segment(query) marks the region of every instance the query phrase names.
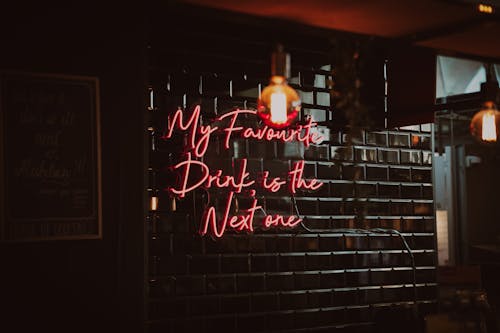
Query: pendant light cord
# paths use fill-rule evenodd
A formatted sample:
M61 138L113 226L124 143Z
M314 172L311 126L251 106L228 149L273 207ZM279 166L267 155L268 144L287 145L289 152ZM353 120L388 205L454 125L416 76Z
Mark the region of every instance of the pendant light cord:
M343 234L363 234L367 235L372 234L380 234L397 235L401 239L404 249L409 256L412 269L413 300L413 309L415 316L418 311L418 296L417 289L416 266L414 254L405 237L401 232L395 229L377 228L368 229L350 228L336 228L334 229L328 229L328 232L335 232ZM324 233L326 229L312 229L306 226L302 220L300 224L304 230L310 233ZM298 208L295 196L291 196L296 216L301 216Z

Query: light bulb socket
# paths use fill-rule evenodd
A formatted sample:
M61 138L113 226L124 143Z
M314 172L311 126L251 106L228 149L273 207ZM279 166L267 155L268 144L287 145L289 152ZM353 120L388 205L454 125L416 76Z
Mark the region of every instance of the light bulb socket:
M479 111L486 110L493 110L497 111L497 107L495 102L492 100L488 100L484 102L483 102L481 106L481 110Z
M470 125L470 131L473 137L479 142L483 144L489 144L487 145L497 144L498 140L497 140L500 135L500 112L498 111L494 102L490 100L483 103L481 110L474 115L471 120Z
M271 76L281 76L287 79L289 78L291 73L290 68L290 54L284 52L283 45L277 45L277 46L271 57Z

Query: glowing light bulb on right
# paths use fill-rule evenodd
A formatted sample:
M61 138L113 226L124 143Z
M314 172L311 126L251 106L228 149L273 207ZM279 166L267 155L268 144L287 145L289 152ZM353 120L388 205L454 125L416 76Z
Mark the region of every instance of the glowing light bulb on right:
M261 93L258 101L257 114L261 118L265 125L278 129L285 128L289 126L296 120L301 108L301 102L298 93L291 87L287 84L287 79L290 75L290 58L289 54L285 53L282 46L280 44L272 55L271 62L271 71L272 73L269 84Z
M484 103L483 108L477 113L473 117L470 124L470 129L471 133L478 141L486 143L496 143L500 135L500 113L497 109L494 103L489 101L489 102Z

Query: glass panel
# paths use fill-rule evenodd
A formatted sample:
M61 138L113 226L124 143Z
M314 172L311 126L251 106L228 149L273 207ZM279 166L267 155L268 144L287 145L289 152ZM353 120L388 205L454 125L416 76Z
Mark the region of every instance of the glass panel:
M437 98L460 94L471 93L480 91L480 84L486 81L486 73L483 63L478 61L442 56L438 56L437 59L436 94Z

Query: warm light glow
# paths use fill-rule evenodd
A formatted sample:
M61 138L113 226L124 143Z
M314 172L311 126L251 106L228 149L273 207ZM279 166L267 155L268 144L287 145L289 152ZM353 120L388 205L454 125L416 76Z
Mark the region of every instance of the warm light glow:
M479 4L478 7L478 11L482 13L492 14L493 12L493 7L490 5L483 4Z
M500 117L500 113L493 102L489 101L483 104L482 110L475 114L472 119L470 125L470 130L472 135L479 141L486 143L496 143L499 135Z
M170 198L170 207L169 207L171 212L175 212L177 210L177 206L175 197L171 197L173 198Z
M284 124L287 120L286 103L286 95L281 92L275 92L271 94L270 110L271 122L278 124Z
M482 117L482 140L489 142L495 142L497 141L497 137L495 119L495 115L493 111L487 111Z
M300 110L301 104L300 99L296 91L288 85L285 77L279 76L272 76L269 84L262 92L258 102L258 114L265 124L266 125L278 129L284 128L292 124L296 119Z
M418 146L418 145L420 142L420 137L416 135L413 135L411 136L412 146Z
M158 208L158 197L154 196L152 198L151 196L150 205L150 210L152 211L156 211Z

